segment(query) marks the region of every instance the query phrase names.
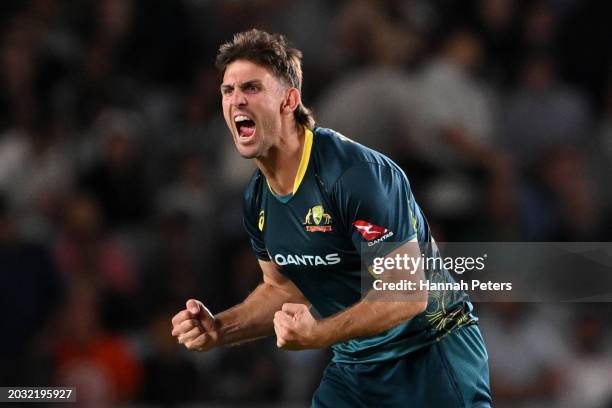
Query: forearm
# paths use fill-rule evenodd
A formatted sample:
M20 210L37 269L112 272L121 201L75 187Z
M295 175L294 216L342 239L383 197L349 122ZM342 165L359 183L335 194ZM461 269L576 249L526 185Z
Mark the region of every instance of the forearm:
M260 285L241 303L216 315L215 320L219 333L219 345L230 345L252 340L274 334L273 319L275 312L281 309L283 304L289 302L304 302L303 297L296 293L265 282Z
M321 346L324 347L358 337L371 336L382 332L398 325L408 320L424 311L427 305L427 301L405 301L399 302L362 300L339 314L319 321L317 325L317 334L322 340Z
M428 292L423 290L408 290L401 292L393 292L371 290L361 301L333 316L319 321L317 325L317 335L324 339L322 347L359 337L370 336L383 332L404 322L423 312L427 308ZM424 280L424 273L421 267L413 271L400 269L388 269L384 274L380 274L378 278L388 283L396 283L407 280L417 283ZM420 257L420 251L417 240L413 238L386 256L392 259L397 255L415 258Z

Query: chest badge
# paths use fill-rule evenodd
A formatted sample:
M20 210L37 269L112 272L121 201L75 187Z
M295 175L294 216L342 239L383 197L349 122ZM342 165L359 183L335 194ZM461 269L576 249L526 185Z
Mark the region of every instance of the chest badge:
M258 227L260 231L263 231L265 219L264 215L264 211L262 209L259 214Z
M317 205L308 209L303 225L305 225L305 230L308 232L328 232L333 230L331 225L332 218L330 214L326 213L322 205Z

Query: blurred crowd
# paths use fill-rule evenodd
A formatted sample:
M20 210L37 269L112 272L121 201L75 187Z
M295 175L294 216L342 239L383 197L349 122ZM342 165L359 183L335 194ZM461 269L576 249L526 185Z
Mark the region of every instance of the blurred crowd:
M304 54L304 102L313 109L318 123L387 154L403 167L439 241L610 241L612 216L612 41L607 2L584 0L250 0L103 0L34 0L0 2L0 265L2 332L0 339L0 385L76 385L81 403L167 405L209 400L224 404L307 404L329 356L328 351L282 352L271 339L202 354L185 351L170 335L170 318L192 297L200 299L215 313L242 300L262 278L242 228L241 193L254 167L236 153L220 112L219 77L212 64L218 46L236 32L255 27L285 34ZM497 304L475 304L490 357L494 397L497 407L612 407L612 308L609 303L569 304Z

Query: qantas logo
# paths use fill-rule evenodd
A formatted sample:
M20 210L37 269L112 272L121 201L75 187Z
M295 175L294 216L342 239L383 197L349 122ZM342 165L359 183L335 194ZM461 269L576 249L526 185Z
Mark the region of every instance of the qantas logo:
M361 220L356 220L352 225L356 227L358 231L362 236L362 237L368 241L368 246L374 245L392 236L393 236L393 232L387 229L368 222Z
M370 223L362 220L357 220L351 225L355 226L360 233L363 237L365 239L369 241L375 239L388 232L387 229Z

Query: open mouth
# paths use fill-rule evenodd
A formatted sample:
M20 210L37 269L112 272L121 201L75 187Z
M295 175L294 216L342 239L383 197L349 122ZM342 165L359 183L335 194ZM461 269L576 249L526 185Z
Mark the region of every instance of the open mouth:
M234 119L235 124L239 138L243 139L247 139L253 136L255 132L256 127L254 121L245 115L237 115Z

